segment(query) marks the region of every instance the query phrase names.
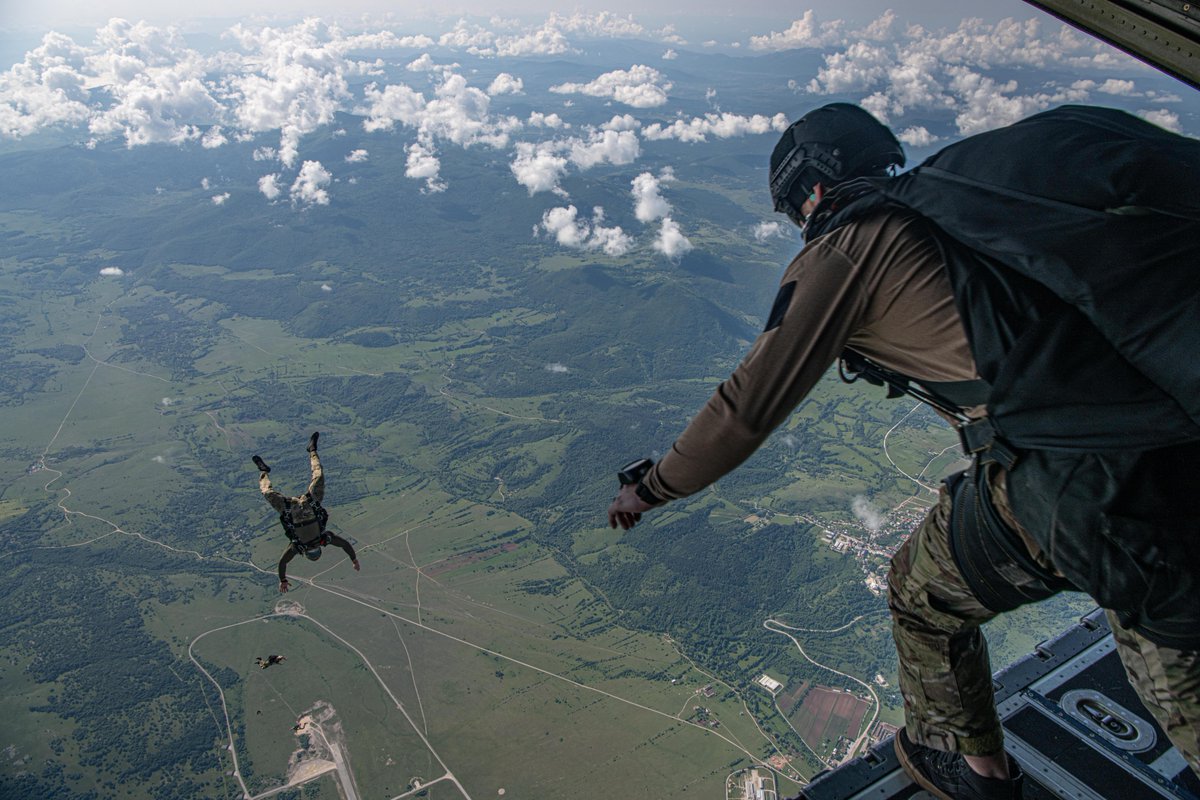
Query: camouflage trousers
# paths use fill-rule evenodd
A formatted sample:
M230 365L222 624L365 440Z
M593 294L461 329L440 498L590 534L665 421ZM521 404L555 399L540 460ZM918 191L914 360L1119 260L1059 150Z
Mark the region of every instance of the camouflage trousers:
M318 454L315 450L309 453L311 473L310 481L306 489L306 493L319 503L323 501L325 486L323 470ZM276 510L282 511L290 499L274 489L269 474L264 472L260 476L259 483L260 491Z
M893 557L888 578L889 597L908 735L916 742L936 749L988 756L1003 749L1003 732L995 707L987 644L979 626L998 615L979 601L956 565L950 539L951 495L943 484L937 503L919 528ZM1122 628L1111 611L1107 616L1129 680L1148 709L1196 773L1200 776L1200 653L1159 647L1133 630ZM1062 588L1046 586L1039 592L1038 579L1011 562L994 564L993 580L1013 581L1030 600L1048 597ZM1010 521L1003 473L997 470L989 478L993 504ZM1053 567L1026 534L1018 530L1016 538L1024 545L1030 559L1042 567Z

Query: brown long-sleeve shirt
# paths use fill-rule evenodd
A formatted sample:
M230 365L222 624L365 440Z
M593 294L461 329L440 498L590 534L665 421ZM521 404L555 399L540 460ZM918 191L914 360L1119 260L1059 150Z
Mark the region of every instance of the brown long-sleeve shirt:
M844 226L809 243L789 265L780 286L795 282L794 292L779 325L762 333L736 370L719 388L643 481L653 494L663 499L678 499L704 489L747 459L801 402L847 346L886 367L921 381L965 381L978 376L938 248L923 220L906 212L884 211Z

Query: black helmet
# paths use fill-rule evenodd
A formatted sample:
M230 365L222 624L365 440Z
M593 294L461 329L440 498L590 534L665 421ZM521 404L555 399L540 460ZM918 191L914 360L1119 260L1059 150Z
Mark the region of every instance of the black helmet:
M818 182L829 188L844 181L859 177L884 176L892 166L902 167L906 161L902 147L890 130L863 108L849 103L832 103L811 111L792 124L784 133L771 155L769 186L775 210L786 214L800 225L804 222L799 210Z
M303 552L306 558L311 561L315 561L319 560L322 554L322 549L320 545L315 545L306 548Z

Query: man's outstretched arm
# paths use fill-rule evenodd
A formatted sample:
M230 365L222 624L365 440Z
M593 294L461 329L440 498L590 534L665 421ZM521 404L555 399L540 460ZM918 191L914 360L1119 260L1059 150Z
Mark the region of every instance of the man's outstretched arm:
M290 587L290 585L286 577L286 565L296 556L296 550L290 543L278 562L278 570L279 586L280 592L287 592Z
M842 350L862 316L866 302L856 277L857 267L844 253L826 243L810 246L793 261L786 272L765 329L733 374L719 387L666 454L644 478L641 496L636 485L624 486L611 503L607 513L610 526L629 529L639 522L641 514L664 502L694 494L728 473L748 458L803 399Z
M744 462L800 403L843 350L852 332L858 327L865 308L864 288L854 279L859 267L835 246L820 241L804 250L786 270L766 327L732 375L722 383L661 460L650 470L643 482L652 496L666 500L677 499L700 491Z
M343 549L352 562L355 570L359 570L360 566L354 549L350 542L343 538L330 532L326 532L329 543L337 546Z

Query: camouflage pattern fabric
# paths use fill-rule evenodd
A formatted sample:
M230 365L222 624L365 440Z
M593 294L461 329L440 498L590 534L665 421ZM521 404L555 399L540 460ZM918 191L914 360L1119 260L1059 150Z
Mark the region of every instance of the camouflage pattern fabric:
M888 577L890 606L899 663L899 681L904 703L908 735L916 744L972 755L994 754L1003 748L1003 733L995 708L987 643L978 627L996 615L979 602L957 568L951 553L949 537L951 498L943 484L937 503L917 530L893 557Z
M889 597L908 735L915 743L968 755L991 755L1003 748L1003 731L996 713L987 645L979 626L997 615L977 599L953 559L950 540L951 494L943 484L936 506L892 559L889 575ZM1107 614L1122 661L1133 688L1195 772L1200 776L1200 653L1160 647L1131 630L1122 628L1113 613ZM1028 596L1039 596L1038 580L1011 562L990 564L992 580L1016 580ZM994 505L1011 520L1003 471L993 470L988 479ZM1041 566L1053 567L1027 534L1017 530L1013 541L1027 550L1029 558ZM1058 589L1043 585L1042 598L1054 594Z
M310 452L311 479L306 491L318 503L322 503L324 496L325 482L321 463L317 451ZM290 502L294 502L297 498L288 498L273 488L269 474L264 472L260 474L259 485L261 492L273 508L282 512ZM315 518L315 515L310 512L308 520L297 521L297 525Z
M1200 777L1200 653L1159 647L1132 630L1121 628L1114 614L1108 611L1107 615L1128 678L1142 700L1195 773Z

